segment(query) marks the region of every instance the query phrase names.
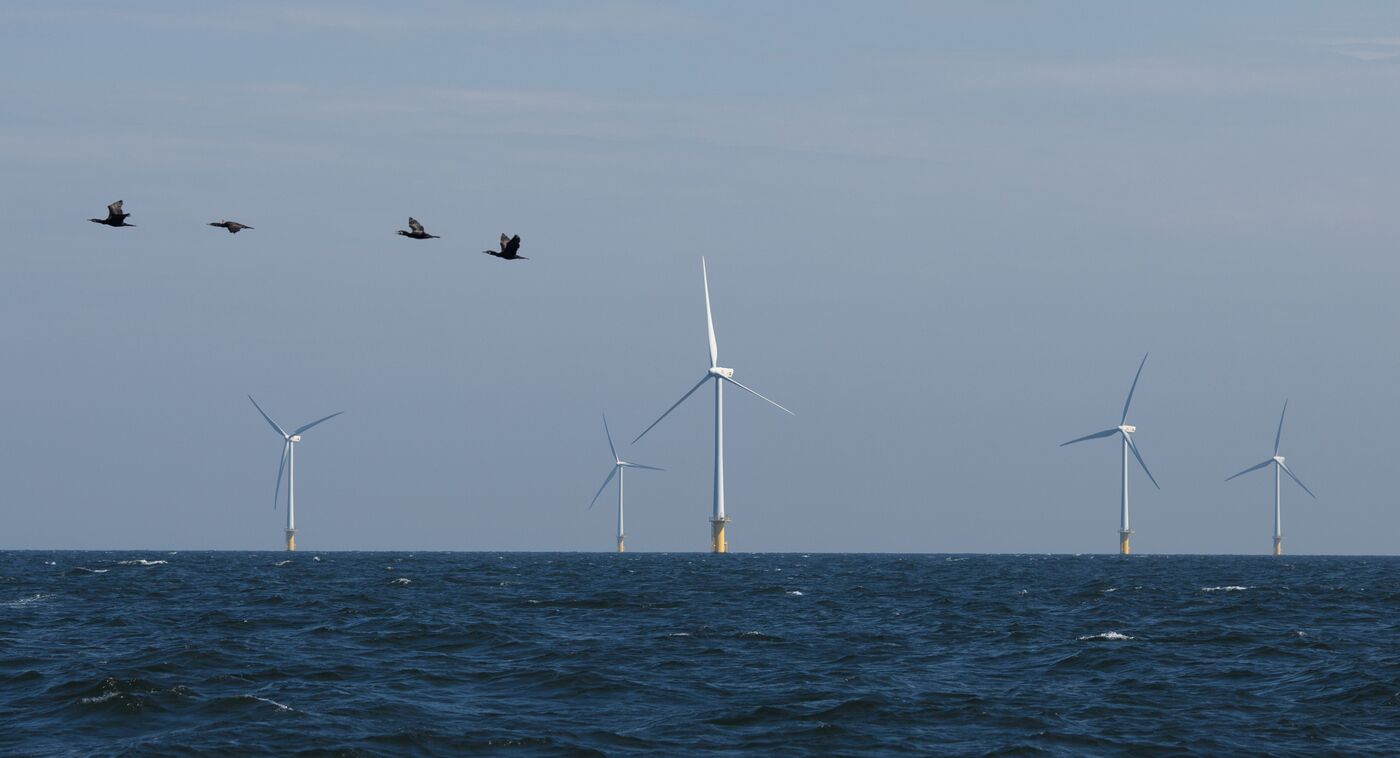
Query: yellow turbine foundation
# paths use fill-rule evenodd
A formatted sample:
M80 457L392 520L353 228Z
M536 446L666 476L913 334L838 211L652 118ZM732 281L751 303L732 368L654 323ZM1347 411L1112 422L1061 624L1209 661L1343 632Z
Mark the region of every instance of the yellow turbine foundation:
M625 552L624 537L619 536L617 540L617 552L621 553Z
M1122 531L1120 534L1120 555L1131 555L1130 539L1131 531Z
M727 517L722 518L713 518L710 520L712 525L712 553L727 553L727 543L725 535L725 526L731 520Z
M1275 537L1273 543L1273 556L1282 556L1282 537Z
M286 550L293 553L296 549L295 535L296 531L295 529L285 529L286 545Z

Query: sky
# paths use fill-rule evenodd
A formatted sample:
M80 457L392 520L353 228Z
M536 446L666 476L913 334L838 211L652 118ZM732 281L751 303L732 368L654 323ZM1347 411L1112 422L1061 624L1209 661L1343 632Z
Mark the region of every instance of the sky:
M280 442L245 397L250 394L284 427L345 411L309 433L297 450L298 547L313 550L613 550L615 495L587 505L612 464L600 419L606 412L625 458L667 469L627 477L628 550L707 550L711 502L712 400L698 393L634 447L630 442L708 368L700 264L707 258L721 365L797 414L791 417L739 391L726 393L728 539L736 551L1111 552L1117 549L1119 448L1111 439L1058 448L1060 442L1115 425L1138 362L1150 351L1129 419L1160 492L1135 467L1130 480L1135 553L1265 553L1271 548L1273 493L1268 471L1222 480L1269 455L1281 405L1290 399L1282 453L1318 499L1287 483L1282 494L1286 553L1395 554L1400 531L1392 444L1400 424L1396 238L1400 238L1400 9L1390 3L577 3L0 3L0 200L5 210L0 307L0 549L279 549L284 513L272 504ZM485 257L500 232L520 233L527 262ZM87 223L122 198L133 230ZM441 240L397 238L411 214ZM235 236L204 225L227 217L256 227Z

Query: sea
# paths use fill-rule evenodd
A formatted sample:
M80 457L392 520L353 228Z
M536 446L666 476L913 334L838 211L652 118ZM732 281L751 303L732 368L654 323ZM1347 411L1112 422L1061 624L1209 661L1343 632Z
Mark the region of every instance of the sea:
M1008 555L282 552L21 552L0 552L0 755L1005 755L1400 755L1400 558Z

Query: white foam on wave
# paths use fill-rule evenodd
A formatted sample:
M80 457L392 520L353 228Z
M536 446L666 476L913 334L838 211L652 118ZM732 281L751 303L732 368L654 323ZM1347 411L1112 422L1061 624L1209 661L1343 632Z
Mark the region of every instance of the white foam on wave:
M1104 633L1082 636L1077 639L1083 641L1101 640L1116 641L1123 641L1134 640L1134 637L1122 634L1116 631L1109 631Z
M294 711L295 709L289 706L268 698L250 694L245 696L248 698L276 706L279 710L286 711Z
M789 591L784 594L791 596L802 596L805 594L799 590L792 590L794 591Z
M322 561L320 560L322 559L318 556L313 556L312 560L318 562Z
M44 565L55 566L57 562L51 561L44 561Z
M135 560L126 560L117 562L120 565L130 565L151 566L168 564L168 561L164 560L133 559Z
M120 691L112 690L96 696L90 696L81 698L80 702L84 704L92 704L104 702L120 695Z
M1 604L3 607L14 608L18 608L42 601L53 596L53 594L42 594L42 593Z
M401 577L394 579L389 583L396 585L400 585L401 586L410 584L411 580L405 577Z
M292 559L287 559L280 561L276 562L272 565L279 567L292 563Z
M1251 587L1232 585L1229 586L1203 587L1200 590L1204 592L1227 591L1242 591L1252 589Z
M670 633L665 636L669 637L689 637L693 634L689 632L677 632L675 633Z
M78 566L74 569L81 571L89 573L107 573L110 569L90 569L86 567Z

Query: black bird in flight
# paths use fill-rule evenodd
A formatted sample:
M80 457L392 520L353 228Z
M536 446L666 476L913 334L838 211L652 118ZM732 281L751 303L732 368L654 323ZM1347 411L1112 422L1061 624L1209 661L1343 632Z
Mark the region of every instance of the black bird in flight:
M509 260L524 260L529 259L524 256L517 255L521 242L519 234L509 238L504 232L500 237L500 251L495 251L489 250L483 251L483 253Z
M398 230L396 234L415 239L427 239L438 238L438 236L427 234L424 229L421 223L410 216L408 223L411 231Z
M230 234L235 234L243 229L253 229L253 227L233 221L222 220L219 222L210 222L208 226L225 228Z
M104 219L93 218L88 220L94 223L102 224L114 227L134 227L135 225L126 223L126 219L131 215L122 211L123 201L119 200L108 206L108 216Z

